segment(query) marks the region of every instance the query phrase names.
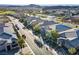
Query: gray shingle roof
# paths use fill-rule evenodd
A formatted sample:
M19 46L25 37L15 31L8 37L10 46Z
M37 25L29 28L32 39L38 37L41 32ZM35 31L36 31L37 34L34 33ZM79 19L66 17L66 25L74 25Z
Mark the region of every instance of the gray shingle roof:
M1 31L0 36L0 42L3 40L7 42L8 43L12 43L12 39L13 40L12 38L18 38L17 37L15 33L11 23L6 23L4 27L4 23L3 26L1 23L0 28L0 33Z
M43 21L43 23L39 25L42 26L46 26L56 24L54 21Z
M79 29L76 29L66 32L68 34L63 33L59 35L62 37L66 37L67 38L63 40L65 40L65 46L69 48L70 47L75 47L75 48L79 47Z

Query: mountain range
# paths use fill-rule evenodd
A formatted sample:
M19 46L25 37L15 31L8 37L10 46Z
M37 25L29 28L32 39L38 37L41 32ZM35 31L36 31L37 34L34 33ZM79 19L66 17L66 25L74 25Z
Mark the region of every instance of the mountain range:
M11 7L27 7L25 8L31 7L38 8L51 9L55 9L66 8L66 9L69 8L79 8L79 5L56 5L46 6L48 5L45 6L32 4L28 5L11 5L1 4L0 7L8 7L6 8Z

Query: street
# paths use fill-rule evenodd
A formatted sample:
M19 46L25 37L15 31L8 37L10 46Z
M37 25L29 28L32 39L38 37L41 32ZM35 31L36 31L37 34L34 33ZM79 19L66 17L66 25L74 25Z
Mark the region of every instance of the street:
M18 21L18 19L13 18L15 17L8 16L14 25L17 25L19 28L19 32L27 37L26 38L25 40L27 44L28 44L32 51L35 55L51 55L53 54L49 51L45 49L47 48L44 46L41 48L38 47L34 41L34 39L36 39L33 34L30 33L28 29L23 29L24 25Z

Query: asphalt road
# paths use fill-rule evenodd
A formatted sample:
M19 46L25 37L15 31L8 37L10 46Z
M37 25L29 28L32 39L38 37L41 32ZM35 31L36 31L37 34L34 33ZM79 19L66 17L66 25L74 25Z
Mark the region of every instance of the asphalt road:
M9 16L8 16L12 21L12 22L14 25L17 24L20 30L19 31L20 33L26 35L26 39L25 40L26 42L29 46L35 55L52 55L52 53L50 51L46 50L45 46L44 46L41 48L38 47L34 41L35 38L33 34L30 33L28 29L23 29L24 25L18 21L19 20L13 17Z

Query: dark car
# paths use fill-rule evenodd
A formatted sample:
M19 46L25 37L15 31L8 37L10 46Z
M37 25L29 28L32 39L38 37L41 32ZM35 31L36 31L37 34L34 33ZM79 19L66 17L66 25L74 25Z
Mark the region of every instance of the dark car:
M43 44L40 42L42 41L36 40L33 41L37 44L37 46L42 48Z
M23 27L23 29L26 29L26 27Z
M16 24L15 26L18 31L19 29L19 28Z

